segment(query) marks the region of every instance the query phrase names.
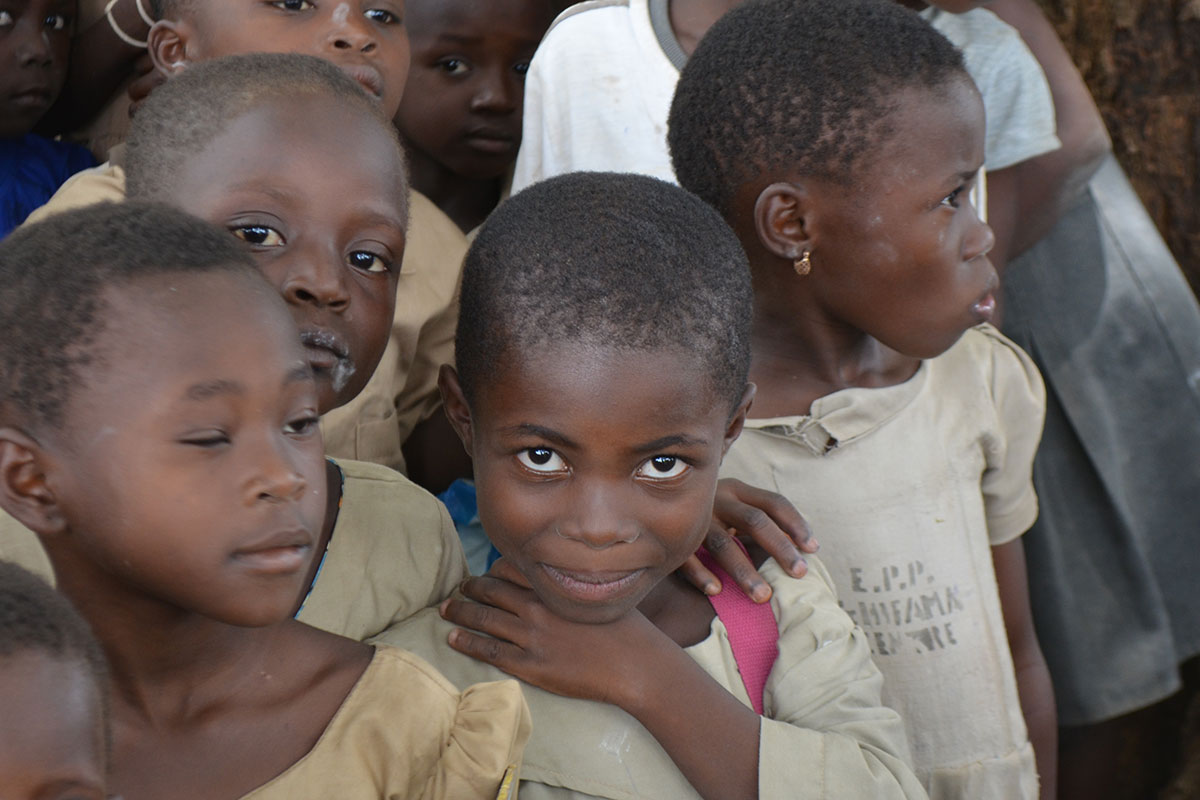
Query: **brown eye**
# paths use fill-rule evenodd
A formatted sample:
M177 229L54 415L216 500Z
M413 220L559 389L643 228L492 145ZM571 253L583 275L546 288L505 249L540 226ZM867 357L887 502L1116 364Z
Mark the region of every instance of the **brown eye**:
M274 229L267 226L253 225L230 228L233 235L252 245L266 247L275 247L282 246L285 242L281 234Z
M518 460L525 468L537 473L551 473L562 472L566 471L566 465L561 456L549 448L536 447L521 451L517 456Z
M675 478L687 472L691 467L687 463L675 456L659 455L649 459L640 466L637 475L641 477L657 480L665 480Z

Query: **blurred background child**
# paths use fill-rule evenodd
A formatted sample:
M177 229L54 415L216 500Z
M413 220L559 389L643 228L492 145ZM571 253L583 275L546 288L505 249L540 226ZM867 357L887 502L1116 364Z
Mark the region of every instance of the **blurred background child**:
M0 561L0 706L5 710L0 716L0 791L6 799L19 800L68 797L83 800L108 800L108 754L110 743L107 669L100 649L87 625L64 596L51 589L44 581L13 563Z
M0 9L0 239L22 223L31 212L45 203L71 175L95 164L90 153L77 145L54 141L31 132L51 106L63 87L69 60L71 36L75 24L76 0L18 0Z

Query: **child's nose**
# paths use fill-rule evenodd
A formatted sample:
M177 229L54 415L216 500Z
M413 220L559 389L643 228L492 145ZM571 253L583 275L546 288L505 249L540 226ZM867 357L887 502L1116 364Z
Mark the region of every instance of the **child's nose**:
M488 72L485 78L480 84L472 100L472 110L507 114L517 110L522 93L521 89L516 83L497 71Z
M266 442L258 449L255 467L248 482L246 496L247 502L252 503L264 500L276 502L299 500L307 489L307 481L289 454L285 453L283 444L278 442Z
M50 66L53 61L53 52L49 39L49 33L39 25L25 25L26 32L17 39L15 50L21 66Z
M993 248L995 244L995 234L989 225L976 217L964 242L964 259L969 261L987 255Z
M335 10L334 17L334 24L330 37L330 43L333 49L343 51L357 51L365 53L372 52L377 46L375 34L370 22L364 15L351 13L347 16L341 15Z
M286 275L282 291L285 300L291 305L310 305L338 312L343 311L349 306L350 298L347 287L343 279L345 270L340 268L334 269L315 267L307 269L297 269Z
M595 550L606 549L617 544L635 542L639 537L639 528L636 522L621 510L628 508L628 503L608 490L593 490L580 497L573 505L575 513L559 522L558 533L563 538L580 542Z

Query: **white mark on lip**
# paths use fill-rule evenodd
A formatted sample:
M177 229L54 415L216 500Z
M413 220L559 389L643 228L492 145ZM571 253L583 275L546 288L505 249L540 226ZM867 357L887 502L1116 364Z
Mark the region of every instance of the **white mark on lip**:
M355 372L355 366L351 359L347 357L339 357L331 372L331 376L332 386L335 392L341 392L345 387Z
M343 2L337 6L332 15L332 22L339 27L345 25L349 17L350 11L350 4Z

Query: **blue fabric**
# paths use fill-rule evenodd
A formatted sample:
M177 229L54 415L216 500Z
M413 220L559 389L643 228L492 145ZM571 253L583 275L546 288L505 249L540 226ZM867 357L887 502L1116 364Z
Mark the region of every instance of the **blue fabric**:
M459 479L437 497L445 504L461 540L471 574L478 575L485 573L500 555L488 539L480 523L477 511L476 490L473 481Z
M30 213L45 204L63 183L73 174L96 165L95 160L89 151L78 145L50 140L35 134L28 134L20 139L0 139L0 238L5 237L26 219Z

